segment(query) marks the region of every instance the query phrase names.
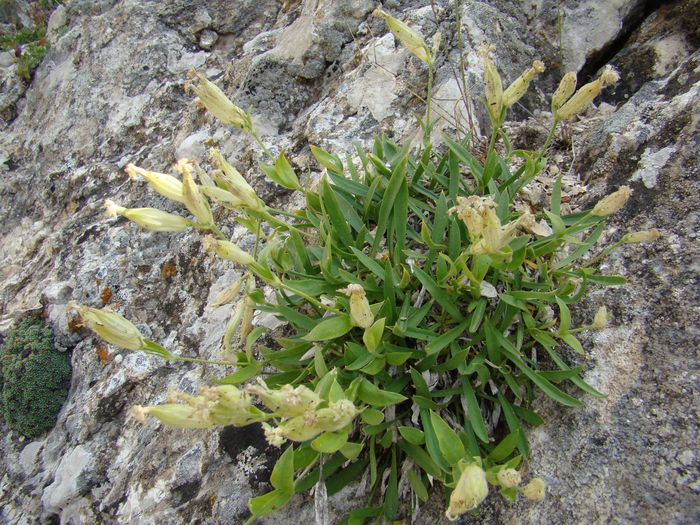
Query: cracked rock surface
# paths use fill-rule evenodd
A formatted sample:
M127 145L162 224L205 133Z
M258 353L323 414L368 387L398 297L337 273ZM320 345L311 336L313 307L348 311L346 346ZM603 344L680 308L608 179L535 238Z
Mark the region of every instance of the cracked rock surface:
M12 61L0 61L0 337L23 315L42 312L55 331L58 345L71 353L73 376L70 394L53 431L31 443L0 425L0 521L7 523L242 523L248 518L247 498L267 492L269 472L279 452L267 446L258 428L195 430L167 429L153 420L142 426L127 414L130 405L161 403L169 389L191 392L227 372L224 368L165 362L149 356L105 347L89 333L69 331L66 304L71 299L95 306L107 303L136 323L146 336L183 355L216 357L229 310L208 305L238 275L235 269L205 255L196 233L158 234L139 231L124 220L105 220L101 207L106 197L128 207L154 206L173 212L173 204L128 180L123 170L128 162L164 172L182 156L203 160L212 141L247 176L263 199L277 206L299 206L300 198L265 181L256 166L261 151L249 139L200 112L184 89L189 68L203 72L241 106L251 108L264 140L275 152L284 149L304 179L320 175L307 146L312 143L344 155L355 141L370 146L373 134L382 131L399 142L413 140L427 72L370 13L380 3L369 0L161 0L68 0L55 17L50 50L29 85L20 85ZM700 1L686 0L658 3L635 0L536 0L519 3L502 0L463 0L461 13L466 77L473 95L464 102L453 70L459 62L454 1L384 1L382 7L430 37L440 28L445 48L436 70L436 108L446 128L470 126L486 134L486 120L479 103L480 68L476 51L481 41L492 41L502 77L512 81L537 57L549 65L511 117L524 121L517 139L535 148L541 144L549 96L563 71L573 69L592 76L608 61L619 68L622 81L555 142L551 156L578 190L578 204L589 204L625 183L635 192L626 208L609 223L608 239L627 231L659 227L663 236L655 244L628 246L606 261L605 273L626 275L628 286L595 290L573 314L583 323L604 303L615 317L607 328L584 338L586 379L609 396L604 399L586 398L586 408L573 411L538 400L546 424L530 432L532 458L526 462L526 477L539 474L549 485L544 502L510 504L492 494L478 516L464 518L463 523L700 523L699 398L699 216ZM282 512L259 523L315 523L313 496L299 495ZM329 501L332 519L363 503L362 483L348 487ZM435 490L417 515L416 523L445 523L442 494ZM226 235L240 235L233 223L222 225Z

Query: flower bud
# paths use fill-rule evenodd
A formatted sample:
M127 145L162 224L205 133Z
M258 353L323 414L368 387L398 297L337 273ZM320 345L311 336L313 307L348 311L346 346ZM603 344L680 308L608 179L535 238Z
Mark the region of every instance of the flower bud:
M168 232L183 231L191 226L191 222L177 215L171 214L158 209L150 208L140 208L128 209L117 205L112 201L108 199L104 205L107 215L111 217L115 217L119 215L123 216L147 230L153 231Z
M203 246L206 251L214 252L223 259L246 265L253 263L255 260L252 255L238 247L232 242L215 239L213 236L206 236L203 240Z
M601 306L597 311L594 317L593 323L591 324L591 328L596 329L600 329L604 328L607 324L611 316L608 312L606 306Z
M652 241L660 237L661 235L660 231L654 227L653 229L644 231L640 231L626 234L622 237L621 242L628 244L640 243L645 242Z
M262 211L264 206L256 194L254 190L247 182L243 176L229 163L224 159L219 150L215 148L210 148L210 155L214 163L220 170L219 174L227 190L241 200L243 204L255 210Z
M461 515L475 508L485 499L488 494L488 485L485 473L479 465L475 464L471 464L465 468L460 477L455 488L451 494L448 508L446 512L446 516L450 521L454 521Z
M402 42L407 49L421 60L427 64L432 64L433 58L429 52L427 45L421 35L402 22L393 17L381 9L376 9L373 14L384 19L391 32Z
M546 487L544 481L540 478L533 478L522 490L522 494L528 499L535 501L542 501L545 496L545 489Z
M178 165L182 171L184 203L187 208L197 219L200 224L205 225L211 225L214 221L213 216L208 203L200 191L192 176L192 169L190 164L186 161L181 160Z
M132 180L136 180L140 176L144 178L154 190L165 197L180 203L184 203L184 198L183 187L181 181L171 175L155 172L145 170L130 163L126 168L126 172Z
M230 303L238 294L242 286L242 279L238 279L238 280L221 292L216 298L212 304L212 306L217 307Z
M591 212L592 215L604 217L612 214L620 210L631 196L631 189L627 186L621 186L618 190L600 200L594 207Z
M197 408L189 405L172 403L158 405L146 407L141 407L141 412L152 416L167 425L176 428L185 428L189 429L204 428L208 428L214 426L214 422L210 420L207 409Z
M499 483L505 488L513 488L519 485L521 481L521 476L520 472L515 469L511 468L507 468L498 472L497 477Z
M216 186L202 186L199 188L201 193L221 204L230 207L238 207L245 203L241 199L230 192Z
M576 72L567 72L562 78L557 89L552 96L552 111L555 112L572 96L575 91L577 80Z
M494 121L500 120L503 107L503 91L501 78L495 64L491 58L491 53L494 47L483 43L478 53L482 56L484 71L485 93L488 111Z
M228 98L216 85L211 82L203 75L192 70L189 74L193 78L193 82L188 84L187 88L194 92L206 109L222 122L232 125L242 130L247 133L252 133L253 129L253 125L250 115L235 105Z
M372 312L364 290L359 284L351 284L346 287L348 288L337 290L344 293L350 297L350 314L352 325L362 328L368 328L374 323L374 316Z
M599 78L583 86L564 104L556 112L557 118L564 120L572 117L584 111L588 106L602 90L606 86L611 85L619 80L619 74L611 67L606 65L606 68Z
M544 63L536 59L532 64L532 67L526 71L512 83L508 87L503 94L503 103L505 107L509 107L516 103L523 96L527 90L530 82L535 76L545 71Z
M68 308L75 309L79 314L85 326L96 333L105 340L113 345L132 350L141 350L146 347L143 336L133 324L125 318L108 308L98 309L79 304L71 300L68 304Z

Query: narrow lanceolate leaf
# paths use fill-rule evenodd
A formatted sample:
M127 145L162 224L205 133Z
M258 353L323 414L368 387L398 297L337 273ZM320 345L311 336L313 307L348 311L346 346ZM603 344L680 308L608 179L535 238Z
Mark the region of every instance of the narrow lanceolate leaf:
M301 188L297 177L291 165L283 153L280 153L275 163L275 169L277 177L276 182L288 189L295 190Z
M380 207L376 230L374 241L371 252L373 255L377 252L382 239L387 228L389 217L393 209L395 201L402 186L406 181L407 157L404 157L393 171L387 187L384 193Z
M487 443L489 442L489 435L473 388L468 378L469 377L462 377L462 383L465 402L467 409L467 416L476 435L482 442Z
M430 294L455 320L462 321L463 318L459 310L452 300L447 292L441 289L437 283L424 271L417 267L412 268L414 274L425 287Z
M321 183L320 190L324 210L328 217L334 230L337 234L339 239L343 246L350 246L353 242L353 238L347 220L343 214L340 206L333 189L325 178Z
M249 509L252 514L257 517L271 514L283 508L291 498L294 492L287 492L277 489L260 496L250 499L248 502Z
M348 332L352 327L352 323L349 316L343 315L325 319L318 323L303 339L311 342L328 340L340 337Z
M348 437L347 432L326 432L315 438L311 443L311 447L315 450L322 453L333 453L339 450L347 443Z
M470 321L470 319L466 319L457 326L441 335L424 347L427 355L431 355L440 351L454 341L465 332Z
M577 407L583 406L582 402L557 388L544 378L527 366L512 343L496 329L494 333L504 352L511 361L534 383L546 394L553 399L566 406Z

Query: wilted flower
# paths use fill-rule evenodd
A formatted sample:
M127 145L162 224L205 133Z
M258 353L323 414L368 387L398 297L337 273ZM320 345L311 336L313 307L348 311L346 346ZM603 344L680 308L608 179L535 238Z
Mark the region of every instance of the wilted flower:
M132 413L139 421L143 421L146 415L150 415L167 425L176 428L186 428L190 429L211 427L216 424L210 419L208 411L186 404L170 403L145 407L137 406L132 408Z
M194 80L186 87L195 93L208 111L221 121L227 124L231 124L247 133L253 133L253 125L250 115L240 108L233 104L223 92L203 75L194 71L190 71L190 77Z
M158 209L152 208L138 208L128 209L116 204L112 200L106 199L104 205L107 215L111 217L123 216L134 222L143 228L152 231L169 232L182 231L190 227L192 223L180 216L168 213Z
M661 236L660 230L654 228L653 229L644 231L640 231L626 234L622 237L621 242L628 244L638 243L651 241L655 240Z
M221 171L218 174L227 190L241 200L244 205L256 210L260 211L264 209L264 205L257 196L254 190L237 170L229 163L224 158L219 150L215 148L210 148L210 155L213 161Z
M255 261L254 257L231 242L216 239L212 236L207 236L203 238L203 245L206 251L213 251L220 257L223 259L246 265L253 263Z
M287 440L282 433L282 430L278 427L274 427L267 423L263 422L262 425L264 433L266 439L269 444L276 447L280 447Z
M350 316L353 325L362 328L368 328L374 323L374 316L371 311L369 303L366 297L365 290L359 284L351 284L344 288L337 291L344 293L350 297Z
M509 107L516 103L523 96L527 90L530 82L535 76L545 71L544 63L538 60L532 62L532 66L513 82L511 83L503 93L503 103L505 107Z
M126 166L126 172L132 180L136 180L140 176L144 178L151 186L155 191L169 199L182 203L184 203L184 196L182 182L176 178L170 175L146 170L132 164Z
M520 472L515 469L511 468L501 469L497 474L497 478L500 484L505 488L513 488L519 485L521 481L521 476Z
M524 214L519 218L506 224L502 225L495 211L496 203L489 197L479 197L473 195L469 197L457 197L458 204L449 210L450 213L456 213L465 224L467 228L471 243L469 250L471 254L495 254L501 251L515 236L518 226L533 218L528 214Z
M326 432L331 432L339 430L350 424L359 413L359 412L353 403L345 398L329 404L328 408L319 409L316 413L316 418L314 422L314 426Z
M595 329L600 329L604 328L607 324L611 316L608 312L606 306L601 306L597 311L594 317L593 323L590 326Z
M381 9L376 9L373 14L384 19L390 30L404 45L407 49L421 60L427 64L433 63L433 57L429 51L428 47L421 35L402 22L393 17Z
M460 477L455 488L451 494L448 508L445 514L450 521L454 521L461 515L475 508L485 499L488 494L488 485L484 471L478 464L471 464L465 468Z
M557 118L562 120L570 118L584 111L588 106L602 90L606 86L616 83L619 79L619 75L611 66L607 66L599 78L583 86L565 103L556 111Z
M82 305L74 301L69 301L68 307L77 311L86 326L108 342L116 346L134 350L141 350L146 348L144 338L135 325L122 316L107 307L101 309L97 309Z
M555 112L572 96L575 91L577 80L576 72L567 72L562 78L557 89L552 96L552 111Z
M493 120L497 121L500 119L503 107L503 90L501 78L491 56L494 47L488 44L484 43L480 47L479 52L483 61L485 89L485 93L488 110Z
M535 501L542 501L545 496L545 489L546 487L544 481L540 478L533 478L522 490L522 494L528 499Z
M200 191L192 176L193 166L188 160L180 160L176 167L182 175L184 203L188 210L196 217L200 224L207 225L213 224L214 220L211 210L207 201Z
M606 217L620 210L631 196L631 189L627 186L621 186L618 190L600 200L594 207L591 212L592 215Z

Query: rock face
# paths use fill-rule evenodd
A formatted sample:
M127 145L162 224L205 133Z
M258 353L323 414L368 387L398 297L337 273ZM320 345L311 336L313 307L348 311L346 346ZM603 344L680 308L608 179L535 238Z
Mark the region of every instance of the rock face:
M166 363L145 355L102 349L91 335L69 331L66 303L72 299L98 306L105 299L157 341L178 353L214 357L229 311L206 303L236 277L233 270L202 255L198 236L143 233L120 221L113 225L102 217L101 204L107 196L126 206L170 206L124 177L123 168L128 162L162 170L184 155L202 160L211 140L253 181L261 197L280 205L295 198L268 185L254 167L260 151L250 141L198 112L183 88L190 67L205 72L242 106L251 106L266 142L289 153L299 172L314 170L307 144L350 152L353 140L366 144L379 129L399 140L411 140L427 73L370 13L376 4L368 0L159 1L75 0L67 2L51 26L52 47L24 95L5 82L0 97L16 97L16 118L5 123L0 138L0 260L0 330L4 331L27 311L44 311L57 334L57 343L72 352L73 385L56 427L43 439L30 444L5 431L0 446L0 517L6 523L242 523L247 517L246 498L267 491L266 479L275 456L256 429L173 430L149 421L144 427L128 416L129 405L162 402L168 389L191 391L226 371L191 365ZM610 234L657 226L664 235L655 245L627 247L609 260L608 271L629 276L629 286L595 292L577 314L585 320L603 303L615 314L611 326L588 338L588 381L610 395L574 412L540 401L548 423L530 434L533 452L526 468L548 481L548 498L536 505L489 498L481 514L464 522L503 523L700 523L700 464L698 460L698 289L698 110L700 106L699 1L685 0L660 4L639 1L537 0L522 6L504 0L462 1L461 19L467 79L473 86L474 98L457 104L460 89L452 71L458 62L455 3L385 2L383 7L429 36L441 28L448 56L437 65L436 87L447 126L485 127L477 99L479 70L475 50L484 39L494 43L504 79L512 80L537 56L551 66L515 117L548 105L545 96L559 79L558 65L592 74L608 60L621 69L622 83L574 130L573 145L562 135L554 146L575 153L570 169L589 185L589 201L625 183L633 187L634 195ZM284 512L260 523L314 523L314 502L306 496L296 498ZM417 523L443 523L442 499L437 492L418 516ZM363 499L350 487L330 501L334 517Z

